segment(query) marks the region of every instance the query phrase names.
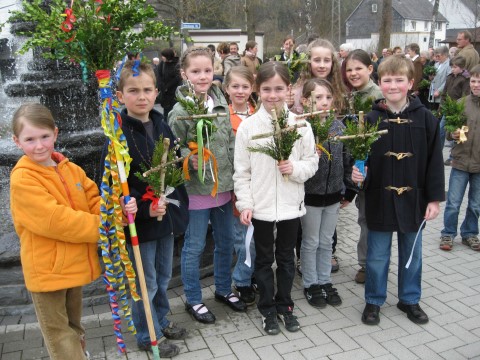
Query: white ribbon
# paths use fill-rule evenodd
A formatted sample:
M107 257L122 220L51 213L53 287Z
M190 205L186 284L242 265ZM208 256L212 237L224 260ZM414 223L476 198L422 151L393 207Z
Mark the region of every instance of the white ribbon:
M250 247L254 231L253 223L252 225L251 223L248 227L245 239L246 257L246 259L244 263L249 267L251 267L251 260Z
M425 224L427 220L425 219L424 219L420 226L415 238L414 242L409 259L405 267L407 269L408 269L410 265L412 260L415 247L417 240L422 230L423 225Z

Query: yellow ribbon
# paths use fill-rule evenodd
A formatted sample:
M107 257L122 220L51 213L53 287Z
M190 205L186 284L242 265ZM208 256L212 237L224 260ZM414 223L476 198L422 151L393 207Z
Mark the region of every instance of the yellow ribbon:
M463 125L459 130L459 139L457 140L457 144L463 143L467 141L468 140L466 136L466 134L469 130L468 126Z
M330 161L332 156L331 153L329 153L327 149L322 146L324 145L320 144L316 144L317 149L321 150L324 153L328 156L328 160Z

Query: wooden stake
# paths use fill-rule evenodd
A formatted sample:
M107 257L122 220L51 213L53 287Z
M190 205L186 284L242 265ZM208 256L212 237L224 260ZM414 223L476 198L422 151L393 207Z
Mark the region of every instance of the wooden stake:
M163 139L163 152L161 162L160 172L161 192L159 201L162 201L162 197L164 193L165 189L165 180L166 168L165 163L166 165L169 149L170 143L170 139L166 137L166 138ZM163 217L163 215L159 215L158 217L157 215L157 221L162 221Z
M336 136L330 139L333 141L350 139L370 137L374 135L384 135L388 133L388 130L380 130L380 131L369 133L353 135Z

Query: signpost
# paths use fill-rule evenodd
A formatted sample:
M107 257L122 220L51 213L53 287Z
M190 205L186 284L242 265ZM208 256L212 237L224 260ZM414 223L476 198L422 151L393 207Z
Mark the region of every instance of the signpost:
M201 24L199 23L183 23L182 21L181 26L181 30L186 29L199 29L201 28Z

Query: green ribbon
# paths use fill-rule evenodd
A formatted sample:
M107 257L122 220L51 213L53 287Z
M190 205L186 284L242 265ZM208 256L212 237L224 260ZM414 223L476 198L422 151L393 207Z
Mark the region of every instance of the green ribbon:
M204 124L204 121L205 120L201 119L197 122L196 127L197 134L198 156L198 176L201 183L204 184L203 175L203 140L202 132Z

